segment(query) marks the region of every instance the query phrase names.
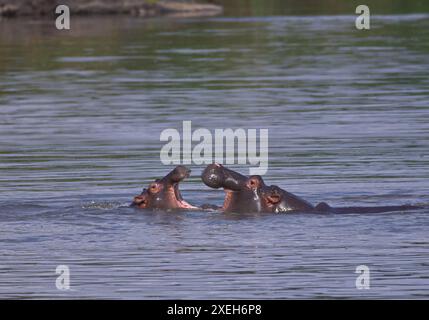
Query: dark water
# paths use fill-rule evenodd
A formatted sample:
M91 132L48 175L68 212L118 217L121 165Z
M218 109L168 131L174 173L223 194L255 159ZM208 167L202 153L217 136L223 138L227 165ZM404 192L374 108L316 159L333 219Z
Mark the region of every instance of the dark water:
M264 178L314 203L325 201L335 206L429 204L429 15L373 16L371 31L356 31L353 16L276 17L142 20L130 18L74 19L71 32L55 31L51 22L0 20L0 298L306 298L429 298L429 210L367 215L227 215L203 212L175 213L145 213L126 206L145 184L171 170L161 164L159 135L164 128L181 128L182 120L192 120L193 128L269 128L269 169ZM182 186L184 198L194 204L222 204L223 192L205 187L198 177L204 166L192 165L193 174ZM71 291L58 291L55 286L57 264L70 266ZM362 263L370 268L371 289L357 291L355 268ZM246 174L248 166L232 166Z

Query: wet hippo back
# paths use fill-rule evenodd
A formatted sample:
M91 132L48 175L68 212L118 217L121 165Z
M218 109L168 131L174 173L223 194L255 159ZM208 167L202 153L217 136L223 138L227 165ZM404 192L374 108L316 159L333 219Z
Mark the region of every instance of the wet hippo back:
M366 214L375 213L394 212L403 211L416 210L424 208L423 206L404 205L396 206L387 206L365 207L330 207L327 203L323 202L318 204L315 208L316 212L324 213L347 214Z

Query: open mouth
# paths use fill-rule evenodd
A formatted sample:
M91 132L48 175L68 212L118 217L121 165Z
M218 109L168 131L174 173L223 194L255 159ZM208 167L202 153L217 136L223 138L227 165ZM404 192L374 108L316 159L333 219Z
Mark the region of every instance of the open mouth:
M190 176L191 170L184 166L179 165L173 170L161 179L156 179L154 182L150 183L148 188L143 189L142 193L134 197L132 204L132 206L136 206L140 208L168 210L173 209L196 209L197 207L193 206L184 200L179 189L179 185L181 181Z
M178 208L189 209L195 209L198 207L193 206L184 200L180 192L179 187L179 183L176 183L174 186L174 197ZM188 175L189 177L190 169L189 171Z

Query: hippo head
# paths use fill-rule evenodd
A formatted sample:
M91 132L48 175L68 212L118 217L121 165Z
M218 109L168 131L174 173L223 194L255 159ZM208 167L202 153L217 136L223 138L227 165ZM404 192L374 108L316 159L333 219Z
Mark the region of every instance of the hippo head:
M279 187L275 185L265 186L260 190L260 194L263 208L265 212L272 212L276 213L287 212L305 211L310 212L315 208L311 204L297 196L284 190Z
M264 212L260 195L260 190L265 187L262 177L256 175L248 177L227 168L219 164L215 163L206 167L201 176L204 183L211 188L223 188L225 192L225 200L222 208L224 212Z
M283 200L282 193L283 190L277 186L273 185L269 186L265 186L261 191L261 197L263 205L266 210L270 212L278 212L282 205Z
M191 170L183 166L177 166L174 170L161 179L156 180L149 185L148 188L143 189L142 193L134 198L132 205L139 208L152 209L161 209L165 210L174 209L195 209L195 207L184 201L179 190L179 183L186 178L189 177Z

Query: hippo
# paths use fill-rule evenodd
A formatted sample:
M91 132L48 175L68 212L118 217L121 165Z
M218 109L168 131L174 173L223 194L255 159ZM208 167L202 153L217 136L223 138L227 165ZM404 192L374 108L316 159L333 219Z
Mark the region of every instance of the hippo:
M223 206L219 208L221 211L228 212L260 212L264 210L260 196L260 183L264 181L258 176L253 176L250 178L216 163L214 163L206 167L201 176L203 182L208 186L216 189L223 188L225 192L225 198Z
M164 177L162 179L158 179L151 183L147 188L143 189L141 195L135 196L131 206L143 209L162 210L171 210L184 209L188 210L197 209L199 208L190 204L183 199L179 190L179 183L190 175L191 170L184 166L179 165Z
M419 209L424 207L411 205L368 207L331 207L327 203L322 202L315 206L303 199L275 185L267 186L261 176L256 175L248 177L227 168L219 164L215 163L206 167L201 176L204 183L208 186L216 189L223 188L225 192L225 198L223 206L219 209L227 213L232 212L290 213L361 213L378 213L396 211L401 211Z

